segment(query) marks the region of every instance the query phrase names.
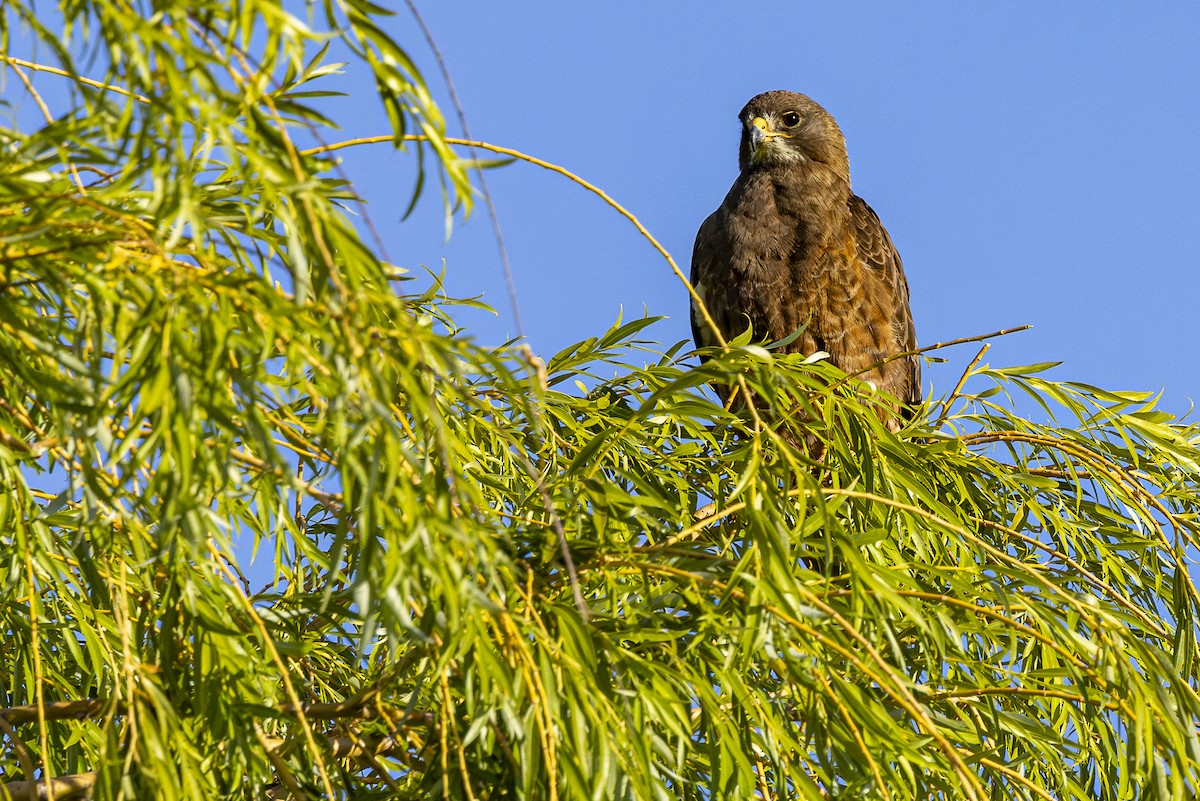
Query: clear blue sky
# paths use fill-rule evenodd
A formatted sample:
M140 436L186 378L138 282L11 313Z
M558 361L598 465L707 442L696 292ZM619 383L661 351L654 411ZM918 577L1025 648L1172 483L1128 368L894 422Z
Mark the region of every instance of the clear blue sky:
M1200 392L1196 336L1200 270L1200 4L1025 4L893 3L471 3L449 0L419 5L447 61L475 137L549 159L596 183L637 215L686 269L696 228L721 200L736 175L737 111L754 93L779 87L807 93L835 114L848 139L854 189L878 211L904 258L922 344L1024 324L1035 328L997 343L989 358L995 365L1064 360L1052 375L1118 389L1167 389L1167 406L1182 411ZM670 316L650 331L664 343L688 337L686 293L648 244L598 199L560 177L520 163L488 174L513 266L525 332L534 350L545 355L604 329L619 312ZM346 160L397 263L445 268L451 293L483 296L500 314L464 316L473 335L489 345L515 333L490 224L481 209L444 244L436 195L403 225L399 219L413 175L406 160L376 148ZM437 69L410 16L402 9L388 28L414 56L452 119ZM345 104L347 135L385 132L385 119L373 103ZM952 365L927 369L925 382L944 394L975 350L967 345L948 352Z

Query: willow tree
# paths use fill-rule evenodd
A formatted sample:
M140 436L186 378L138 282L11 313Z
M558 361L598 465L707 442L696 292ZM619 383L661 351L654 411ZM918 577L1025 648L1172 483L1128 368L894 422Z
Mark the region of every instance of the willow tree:
M958 386L895 435L881 424L870 388L819 360L782 355L742 338L705 355L653 343L651 318L621 323L553 356L472 343L435 285L416 294L350 214L355 176L341 175L332 124L310 105L331 74L330 49L377 78L380 133L440 178L450 208L471 203L469 154L456 148L418 73L367 0L326 0L299 17L267 0L222 4L72 1L38 17L29 3L3 5L5 93L30 123L3 130L0 200L0 795L27 798L880 799L1126 799L1191 797L1198 782L1197 591L1188 570L1198 522L1197 430L1155 409L1156 398L1046 380L1036 369L993 369L973 359ZM755 402L731 413L702 389L715 380L743 388ZM1014 413L1010 393L1029 394L1046 407L1036 423ZM814 459L790 446L800 426L824 443ZM245 575L253 551L270 562L270 576Z

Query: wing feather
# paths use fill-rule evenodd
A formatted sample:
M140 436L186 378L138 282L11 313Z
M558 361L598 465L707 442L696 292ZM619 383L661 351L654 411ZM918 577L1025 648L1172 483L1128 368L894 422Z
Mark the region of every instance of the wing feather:
M917 349L916 331L911 311L908 285L899 253L876 213L859 196L851 195L849 205L858 255L866 268L863 276L872 284L867 290L877 297L889 313L895 353ZM922 397L920 357L913 355L900 360L896 366L899 374L890 389L899 399L912 404L920 404Z
M720 226L718 219L719 211L709 216L700 227L695 240L689 279L714 321L721 328L727 308L727 290L720 284L725 272L718 263L724 248L719 236ZM697 347L715 347L719 342L697 307L696 300L692 298L689 304L692 336Z

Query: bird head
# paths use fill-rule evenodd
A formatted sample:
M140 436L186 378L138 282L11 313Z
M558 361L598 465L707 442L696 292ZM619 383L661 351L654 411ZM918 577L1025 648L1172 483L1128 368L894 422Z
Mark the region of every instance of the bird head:
M769 167L807 162L829 168L849 182L849 167L844 137L834 119L825 109L805 95L786 91L771 91L752 98L738 115L742 125L739 165L743 172L758 167Z

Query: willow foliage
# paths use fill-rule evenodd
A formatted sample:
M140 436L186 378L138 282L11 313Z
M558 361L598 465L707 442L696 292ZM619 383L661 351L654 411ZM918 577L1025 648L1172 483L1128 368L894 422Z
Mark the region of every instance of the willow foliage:
M0 723L0 797L180 798L771 799L1182 799L1196 792L1200 763L1196 586L1190 573L1199 504L1197 430L1156 409L1153 397L1046 380L1038 370L970 366L965 383L895 435L882 425L869 389L822 362L780 355L740 340L699 365L694 354L645 341L653 319L624 322L543 362L519 348L480 348L453 325L454 302L402 280L345 210L353 192L318 146L332 123L309 106L332 71L331 49L377 77L381 124L440 176L448 211L472 194L421 77L365 0L312 2L301 19L274 2L230 3L61 2L52 25L25 3L3 5L5 81L28 102L51 84L70 89L66 107L40 123L0 131ZM715 379L753 391L754 409L731 414L699 389ZM1062 422L1034 423L1015 414L1009 393L1033 396ZM818 460L790 445L801 426L825 442Z

